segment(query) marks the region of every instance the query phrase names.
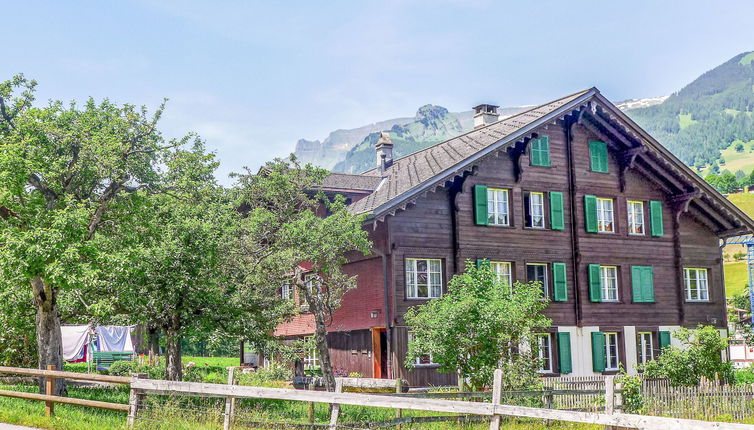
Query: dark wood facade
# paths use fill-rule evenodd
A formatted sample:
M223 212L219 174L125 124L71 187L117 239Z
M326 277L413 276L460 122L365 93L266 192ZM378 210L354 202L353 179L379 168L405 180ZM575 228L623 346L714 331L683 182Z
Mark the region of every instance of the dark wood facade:
M723 198L685 178L677 160L661 151L647 149L647 138L600 96L578 108L550 119L511 144L503 146L450 179L412 200L405 209L372 219L365 225L375 239L375 250L387 267L387 273L359 272L359 283L377 275L389 304L379 320L356 336L353 332L333 332L331 347L336 369L344 363L365 376L376 376L377 359L373 339L374 327L387 327L381 349L389 339L390 353L380 376L399 376L414 386L455 384L455 375L439 374L431 364L409 371L404 367L409 332L402 317L408 308L427 301L406 297L406 260L410 258L441 259L443 289L451 275L462 272L467 261L486 259L511 263L513 281L526 281L528 263L566 263L567 300L551 302L546 312L553 321L552 333L567 331L584 343L573 347L574 374L591 374L587 343L591 331L618 332L619 360L629 370L636 364L636 332L651 332L655 347L660 344L658 332L681 326L712 325L721 329L727 327L720 238L748 227L730 219L740 216L713 208L710 199ZM474 188L477 184L509 191L510 226L477 226L474 217ZM546 229L525 227L524 194L531 192L554 192L563 193L563 230L550 229L549 208L545 200ZM646 226L650 224L649 201L662 201L662 223L664 230L661 236L629 234L627 207L627 201L642 201ZM616 266L618 291L617 302L590 302L588 265ZM613 233L590 233L586 231L584 195L613 199ZM632 300L632 266L652 266L654 277L654 303L637 303ZM708 272L709 300L701 302L686 301L683 268L704 268ZM528 141L544 135L549 139L550 166L530 166ZM589 141L606 142L609 156L607 173L592 171ZM369 348L371 363L364 359L363 347ZM557 373L557 354L553 354L553 373ZM361 287L347 294L359 298ZM557 349L557 336L553 336L553 350ZM552 275L548 280L552 299Z

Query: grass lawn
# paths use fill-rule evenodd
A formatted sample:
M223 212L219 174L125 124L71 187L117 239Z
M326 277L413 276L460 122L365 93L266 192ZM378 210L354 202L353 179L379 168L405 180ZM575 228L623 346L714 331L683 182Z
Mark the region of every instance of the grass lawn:
M742 293L748 283L748 276L746 272L746 262L737 262L735 263L727 263L724 265L725 279L726 297L730 297Z
M198 366L202 366L204 365L226 367L235 366L240 366L240 357L199 357L185 356L181 358L184 365L190 362L194 363Z

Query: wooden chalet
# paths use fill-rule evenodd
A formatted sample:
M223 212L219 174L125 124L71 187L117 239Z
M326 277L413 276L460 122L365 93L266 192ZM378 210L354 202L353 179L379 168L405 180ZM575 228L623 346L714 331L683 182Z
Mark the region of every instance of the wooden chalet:
M402 317L409 307L443 295L448 278L464 270L465 261L488 261L505 282L540 280L551 301L546 313L554 321L551 329L540 336L542 374L580 376L615 373L622 364L632 374L638 364L657 356L662 346L678 342L670 333L680 326L712 325L726 331L726 314L721 239L754 231L752 220L711 187L599 93L595 87L553 101L501 120L494 105L477 106L475 130L401 158L393 159L390 138L384 133L376 146L376 168L358 175L333 173L323 186L330 191L347 195L352 212L367 215L365 225L375 246L372 255L352 258L343 270L358 277L358 288L347 293L331 324L329 339L335 372L342 374L357 372L366 377L402 377L415 386L456 384L456 375L438 373L430 355L421 358L411 372L404 365L410 332ZM286 339L312 335L313 319L306 312L277 327L276 335ZM316 356L309 355L308 364L316 364Z

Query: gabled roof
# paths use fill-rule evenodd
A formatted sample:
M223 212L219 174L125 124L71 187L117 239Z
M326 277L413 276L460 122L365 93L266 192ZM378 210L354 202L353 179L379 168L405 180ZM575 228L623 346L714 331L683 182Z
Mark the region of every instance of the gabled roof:
M377 187L381 181L381 177L359 174L355 174L337 173L333 172L324 180L321 186L323 189L334 190L342 190L365 191L373 192Z
M742 211L713 188L610 102L595 88L590 88L536 107L429 147L398 159L383 172L373 169L358 175L346 175L334 173L330 182L334 185L340 181L364 181L363 187L372 193L349 205L349 209L354 213L367 215L369 219L379 219L405 208L421 195L431 191L460 175L470 172L480 160L532 137L532 133L543 124L555 122L576 112L580 122L605 139L621 142L623 152L629 165L653 178L661 189L678 199L677 203L696 213L702 212L712 220L708 224L721 237L754 232L754 222Z
M379 216L412 197L417 193L423 192L425 188L439 182L441 183L458 173L467 165L508 143L514 143L525 134L551 118L570 111L596 92L594 88L570 95L512 116L484 127L479 128L398 159L384 172L385 180L372 194L352 204L349 208L355 213L364 213L375 216ZM376 168L363 173L367 177L381 175Z

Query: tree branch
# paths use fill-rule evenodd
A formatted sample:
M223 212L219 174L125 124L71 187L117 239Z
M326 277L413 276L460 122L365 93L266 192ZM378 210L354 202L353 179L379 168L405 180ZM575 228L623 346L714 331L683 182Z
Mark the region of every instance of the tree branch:
M15 129L15 125L13 123L12 119L8 114L6 109L5 102L3 97L0 97L0 114L5 122L9 125L10 128Z

